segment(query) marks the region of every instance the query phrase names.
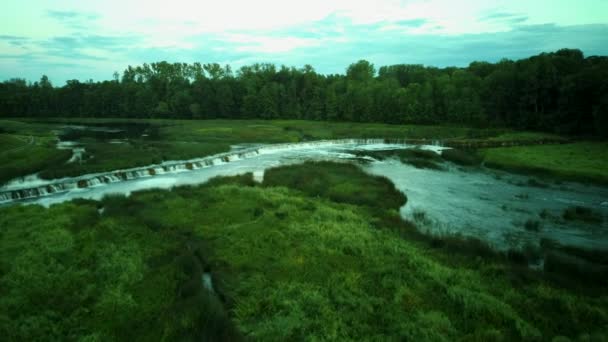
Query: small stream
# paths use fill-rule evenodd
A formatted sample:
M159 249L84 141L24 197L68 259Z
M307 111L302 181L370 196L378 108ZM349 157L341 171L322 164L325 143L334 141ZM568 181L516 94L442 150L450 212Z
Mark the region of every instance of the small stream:
M345 160L359 163L368 173L388 177L408 198L408 202L401 210L401 216L418 221L420 228L432 234L459 234L483 239L498 249L516 248L528 244L537 245L542 238L554 240L567 245L608 250L608 188L571 183L547 184L542 187L530 185L528 177L481 169L464 169L448 163L443 171L421 169L390 159L379 161L360 152L356 157L352 152L412 148L417 146L398 144L388 144L381 140L339 140L289 144L236 146L229 153L197 160L167 162L162 165L84 176L73 179L46 181L30 176L0 188L0 206L16 203L49 205L77 198L101 199L105 195L113 193L129 194L134 191L152 188L170 188L175 186L199 184L217 176L227 176L252 172L256 181L262 181L265 169L281 165L299 163L308 160ZM590 223L562 220L562 211L571 206L584 206L601 213L604 219L602 223ZM74 184L55 192L18 200L7 195L34 186L40 188L59 187L59 184ZM527 220L539 221L539 229L529 230L524 227ZM438 146L427 145L417 147L440 152L443 148ZM125 176L111 178L117 173Z

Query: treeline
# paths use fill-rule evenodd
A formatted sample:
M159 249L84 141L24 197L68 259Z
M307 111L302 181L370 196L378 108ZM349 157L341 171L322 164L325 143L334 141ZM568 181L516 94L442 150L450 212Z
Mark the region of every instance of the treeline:
M61 117L108 117L200 119L223 118L301 119L396 123L449 123L482 126L503 126L515 128L551 131L568 134L608 135L608 57L593 56L585 58L580 50L564 49L553 53L546 53L516 61L505 59L497 63L474 62L465 68L439 68L405 64L380 67L377 71L373 64L363 60L348 66L345 75L321 75L308 65L300 69L268 64L257 64L242 67L235 72L229 66L158 62L127 68L121 75L114 73L114 80L100 82L71 80L61 87L54 87L44 75L39 82L29 83L22 79L13 79L0 84L0 116Z

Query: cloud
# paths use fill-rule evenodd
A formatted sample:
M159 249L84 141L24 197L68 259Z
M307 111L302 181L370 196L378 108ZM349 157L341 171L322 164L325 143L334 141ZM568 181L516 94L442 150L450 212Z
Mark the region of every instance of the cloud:
M408 27L420 27L429 22L428 21L427 19L419 18L417 19L413 19L396 21L394 24L401 26Z
M223 30L205 30L203 22L192 19L167 21L163 18L140 16L131 20L126 11L121 14L131 26L112 25L114 17L105 12L101 15L82 11L43 11L52 24L61 23L61 30L43 35L29 37L18 31L4 31L11 34L0 35L0 80L17 76L35 80L46 73L59 85L62 80L77 78L82 80L92 78L96 80L110 79L115 70L119 72L128 66L164 60L171 62L215 62L232 65L235 70L246 63L265 62L295 66L310 64L319 72L327 74L343 73L349 64L360 59L367 59L378 66L403 63L423 64L441 67L450 66L465 66L475 60L497 61L505 57L515 59L567 47L580 48L587 54L608 54L608 25L562 25L554 24L528 25L529 17L517 11L476 12L469 17L483 29L474 30L464 21L465 29L453 28L454 22L441 20L415 12L383 17L375 16L372 21L350 16L347 11L335 11L279 28L274 25L258 25L248 29L235 25ZM366 13L362 10L358 12L361 16Z
M18 40L29 39L26 37L18 36L8 35L0 35L0 40Z
M513 24L513 25L522 23L528 21L529 18L526 16L518 16L520 17L515 17L509 18L505 20L508 23Z
M491 12L486 14L479 17L478 20L481 22L498 23L514 25L520 24L525 22L529 20L529 17L520 13L504 12Z
M3 41L14 47L22 48L26 48L29 42L30 42L30 38L21 36L7 35L0 35L0 41Z
M542 52L554 51L566 47L580 48L589 54L608 52L604 46L608 46L608 25L583 25L565 27L552 24L548 25L525 25L509 31L494 33L468 34L456 36L430 35L410 36L403 37L399 40L389 37L369 47L370 53L378 55L385 63L407 62L409 57L413 62L441 66L465 66L473 60L483 60L495 62L503 58L523 58ZM374 42L362 40L357 45L368 45Z
M90 27L91 23L101 18L99 14L94 13L90 13L71 11L65 11L49 10L45 13L49 18L53 19L59 22L66 27L75 30L85 30Z
M441 67L452 66L466 66L471 62L477 60L496 62L504 58L516 59L523 58L543 52L555 51L562 48L581 48L587 55L608 54L608 25L591 25L563 26L550 24L546 25L525 25L506 32L454 35L432 34L408 34L397 31L372 31L365 35L355 34L345 34L342 41L335 41L320 48L299 48L296 52L270 55L271 61L279 64L296 65L311 64L321 73L342 73L349 64L361 58L367 59L378 66L403 63L422 64ZM252 56L252 61L257 56Z
M39 55L61 57L74 60L104 60L109 58L113 55L123 53L137 43L138 39L134 37L124 37L96 35L84 35L77 34L69 36L59 36L38 42L37 45L44 51Z
M63 21L84 20L94 20L100 18L100 15L93 13L87 13L72 11L64 11L48 10L46 15L52 18Z
M488 14L484 15L479 18L480 21L486 21L499 20L511 18L515 16L517 16L517 14L508 12L493 12Z

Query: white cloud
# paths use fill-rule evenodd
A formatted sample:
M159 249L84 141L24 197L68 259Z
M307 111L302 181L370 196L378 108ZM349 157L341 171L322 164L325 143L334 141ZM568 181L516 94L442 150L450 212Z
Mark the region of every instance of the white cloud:
M163 59L179 61L214 61L237 64L271 60L281 63L326 63L318 70L334 72L342 71L345 66L337 62L377 56L381 61L407 62L410 51L427 51L429 61L436 61L436 52L443 47L432 45L462 42L463 36L514 33L526 38L532 33L518 32L520 26L552 23L560 27L575 27L570 25L608 24L608 0L469 0L465 1L443 0L378 0L374 1L340 0L309 0L305 1L267 0L249 1L227 0L217 1L195 0L116 0L94 1L56 0L3 0L0 4L0 31L2 35L26 37L21 41L0 38L0 55L4 57L0 66L0 79L25 69L35 75L44 73L52 65L64 64L66 73L70 72L68 65L79 64L86 67L70 71L76 73L86 71L81 75L105 75L109 78L114 70L121 70L124 66ZM589 39L574 39L560 31L563 46L575 47L582 41L590 47ZM522 54L514 48L500 53ZM416 62L424 61L422 52L417 52ZM405 41L415 45L401 48Z

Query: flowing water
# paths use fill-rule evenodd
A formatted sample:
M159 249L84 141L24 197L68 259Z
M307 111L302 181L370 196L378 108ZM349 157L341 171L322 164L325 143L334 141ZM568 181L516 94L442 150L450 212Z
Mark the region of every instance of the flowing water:
M420 169L391 160L384 162L371 163L368 167L369 172L387 177L402 191L408 196L408 204L400 209L402 216L415 220L423 212L424 214L418 225L433 234L454 233L475 237L488 241L498 249L505 249L523 247L527 244L537 245L541 239L545 238L569 245L598 249L608 250L608 188L589 186L574 183L552 184L545 184L541 187L529 185L527 177L480 169L463 169L452 165L445 171ZM562 219L563 211L571 206L582 206L600 213L604 219L602 223L592 223L568 221ZM535 221L540 223L538 229L529 230L525 228L526 221Z
M379 161L359 152L365 151L412 148L412 145L388 143L384 140L356 140L352 139L258 146L252 145L234 146L233 151L209 157L183 161L172 161L150 166L48 181L31 176L12 182L0 188L0 205L19 203L49 205L77 198L101 199L106 194L116 193L129 194L134 191L152 188L169 188L181 185L200 184L215 176L226 176L252 172L255 180L262 181L265 168L311 160L346 160L360 163L367 172L387 177L408 196L408 202L401 210L402 217L417 220L420 227L432 234L453 233L476 237L487 241L500 250L538 243L540 239L547 238L568 245L608 250L608 188L570 183L550 184L541 187L529 185L527 177L495 172L483 169L463 169L450 164L442 171L421 169L390 159ZM561 218L563 210L571 206L582 206L592 208L604 217L603 223L590 223L565 221ZM538 229L526 230L524 225L527 220L540 222ZM443 147L427 145L419 147L440 152Z

